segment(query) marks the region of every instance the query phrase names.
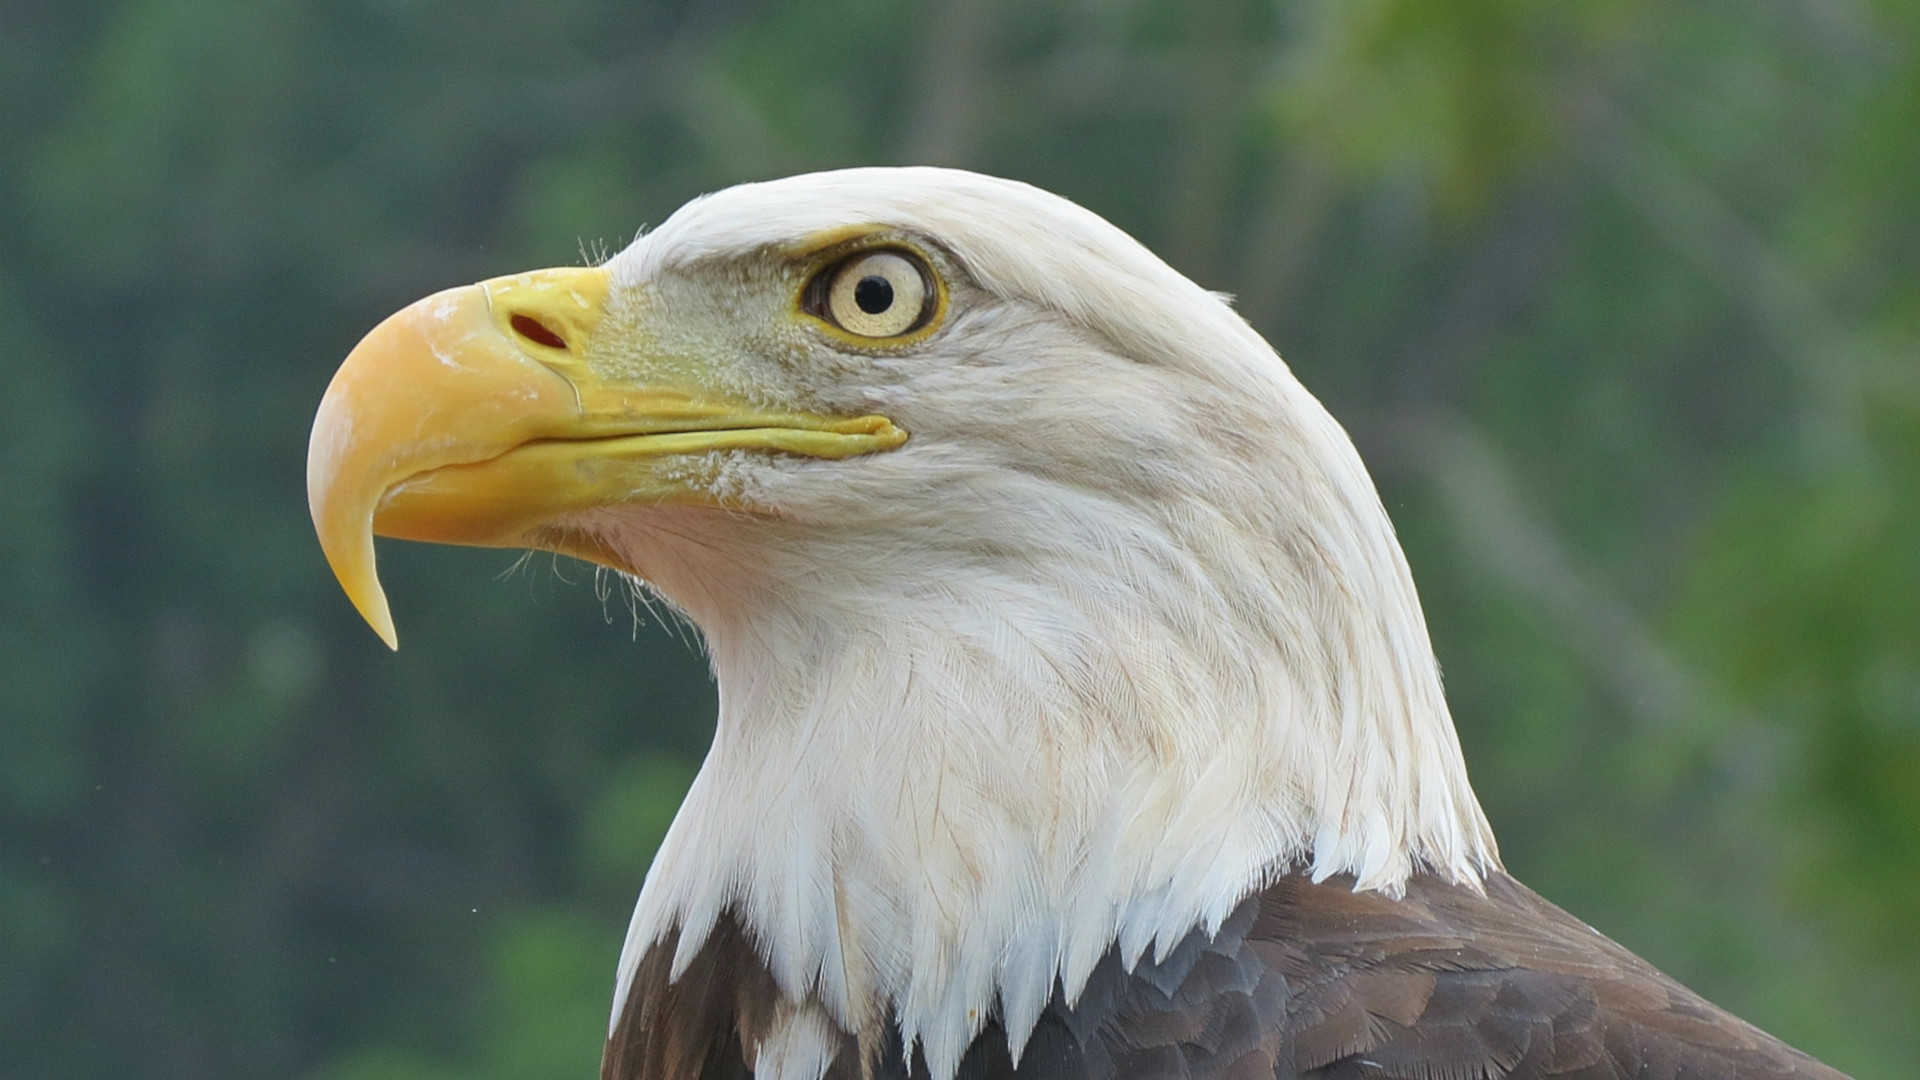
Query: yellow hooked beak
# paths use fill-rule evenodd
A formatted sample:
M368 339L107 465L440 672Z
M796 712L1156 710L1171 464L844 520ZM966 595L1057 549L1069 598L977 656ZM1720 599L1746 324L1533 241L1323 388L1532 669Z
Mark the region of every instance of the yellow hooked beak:
M610 280L603 268L543 270L440 292L389 316L355 347L333 379L318 410L310 440L307 479L310 508L323 550L352 603L390 648L398 638L376 569L373 535L478 546L543 548L607 562L610 556L560 521L568 514L626 503L720 505L714 495L663 464L674 455L744 448L837 459L898 447L907 435L882 416L841 418L754 409L703 390L685 363L659 365L658 376L636 386L599 377L587 362L606 308Z

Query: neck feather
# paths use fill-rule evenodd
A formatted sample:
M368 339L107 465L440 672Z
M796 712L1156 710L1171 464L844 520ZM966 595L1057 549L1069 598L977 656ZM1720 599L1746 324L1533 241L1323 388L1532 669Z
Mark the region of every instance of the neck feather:
M1353 874L1359 888L1397 894L1416 871L1473 884L1498 865L1492 838L1466 778L1411 578L1357 454L1327 418L1340 453L1279 481L1291 484L1289 513L1262 512L1276 501L1206 491L1172 507L1163 493L1131 511L1100 492L1048 491L1045 524L1008 520L959 525L948 503L935 536L993 536L957 553L760 525L760 535L717 534L691 515L624 541L650 553L647 576L703 627L722 695L715 743L646 880L623 956L616 1019L641 953L677 930L677 970L691 960L723 913L737 919L758 946L796 1019L771 1054L804 1078L837 1029L864 1038L891 1021L944 1080L990 1014L1000 1016L1016 1056L1058 980L1070 1001L1110 945L1130 965L1202 926L1211 933L1243 897L1279 873ZM921 559L877 563L873 550L911 550Z

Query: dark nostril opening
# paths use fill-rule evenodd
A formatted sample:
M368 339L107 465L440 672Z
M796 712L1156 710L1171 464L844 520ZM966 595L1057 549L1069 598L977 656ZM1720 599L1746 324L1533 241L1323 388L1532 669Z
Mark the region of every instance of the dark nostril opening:
M512 329L526 339L547 347L564 350L568 347L565 339L537 319L523 314L515 314L509 319Z

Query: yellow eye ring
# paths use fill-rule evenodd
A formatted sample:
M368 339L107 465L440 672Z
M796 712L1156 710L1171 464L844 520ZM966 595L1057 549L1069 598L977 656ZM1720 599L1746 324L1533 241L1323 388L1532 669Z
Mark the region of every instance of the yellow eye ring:
M879 340L901 337L928 326L939 305L938 289L930 268L913 252L897 248L881 248L858 252L827 268L810 282L802 304L806 310L841 330L860 338Z

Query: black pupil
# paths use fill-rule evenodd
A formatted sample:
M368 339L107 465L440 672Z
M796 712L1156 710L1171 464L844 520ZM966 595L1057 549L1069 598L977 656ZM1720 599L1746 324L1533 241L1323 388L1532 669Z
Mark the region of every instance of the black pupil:
M871 315L876 315L884 312L892 306L894 298L894 290L892 284L884 277L877 275L864 276L856 285L853 294L856 305L864 312Z

